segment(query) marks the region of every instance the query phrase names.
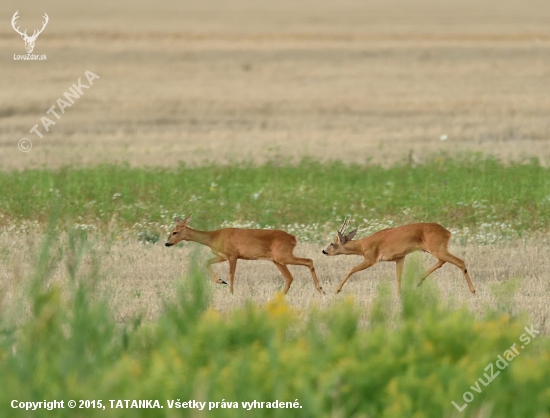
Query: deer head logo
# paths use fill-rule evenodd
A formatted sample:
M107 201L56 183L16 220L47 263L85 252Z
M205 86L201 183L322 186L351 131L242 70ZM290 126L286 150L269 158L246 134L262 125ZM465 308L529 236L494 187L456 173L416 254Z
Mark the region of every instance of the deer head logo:
M19 26L17 27L15 26L18 15L18 11L16 11L12 18L12 26L17 33L20 34L25 43L25 47L29 55L34 50L35 42L39 34L43 31L47 24L49 20L48 16L45 12L44 18L45 20L41 29L39 30L34 30L31 36L27 36L26 29L24 33L19 30Z

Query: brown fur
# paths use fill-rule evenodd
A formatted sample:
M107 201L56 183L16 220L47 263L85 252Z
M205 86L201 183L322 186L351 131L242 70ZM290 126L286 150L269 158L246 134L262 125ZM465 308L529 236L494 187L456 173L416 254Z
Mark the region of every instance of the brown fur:
M464 261L450 253L447 248L452 233L436 223L417 223L404 226L382 230L370 236L357 240L351 240L357 231L357 229L344 236L343 230L339 231L335 240L322 252L327 255L353 254L364 256L364 260L359 264L351 269L339 285L335 293L339 293L350 276L357 272L370 267L380 261L396 261L396 273L398 292L401 293L401 279L405 256L417 250L421 250L429 253L438 259L437 263L423 275L418 285L422 283L427 276L447 262L456 265L463 273L471 292L476 293L468 273Z
M294 256L293 251L297 243L296 237L281 230L227 228L211 231L198 231L187 226L192 215L183 220L175 219L177 224L171 233L165 245L172 246L184 240L197 242L210 247L215 256L206 263L215 282L221 284L227 284L216 276L211 266L213 264L228 261L230 269L229 276L230 290L232 294L237 259L252 260L267 260L272 261L282 274L285 280L285 286L283 293L287 293L293 280L287 265L303 265L308 267L312 275L315 287L320 293L324 293L318 281L312 260Z

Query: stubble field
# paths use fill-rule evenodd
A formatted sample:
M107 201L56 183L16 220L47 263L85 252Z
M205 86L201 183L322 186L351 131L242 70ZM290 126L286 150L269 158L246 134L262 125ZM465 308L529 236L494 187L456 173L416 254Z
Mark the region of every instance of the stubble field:
M117 322L123 324L138 318L155 322L163 310L165 301L174 299L178 285L189 272L190 263L195 259L204 276L203 280L212 293L211 307L226 313L232 310L241 309L250 301L264 305L283 289L284 279L272 263L265 261L238 261L234 295L229 294L228 286L213 283L206 268L206 260L211 257L211 252L193 243L166 249L163 242L154 245L125 238L113 241L97 241L93 247L101 256L102 283L98 294L107 299ZM471 295L461 271L448 263L428 277L420 289L432 287L439 293L438 298L455 307L464 305L479 318L484 318L488 311L496 310L515 315L525 311L541 331L548 333L550 329L548 317L549 310L550 284L547 278L549 242L543 237L504 244L494 247L475 245L450 245L450 252L465 260L476 290L476 295ZM302 243L296 248L295 255L312 259L326 295L319 295L315 289L310 273L306 267L289 266L295 279L286 298L289 305L306 313L313 306L325 309L351 296L358 306L365 310L362 320L363 325L382 286L390 287L391 312L400 313L400 303L395 282L395 263L382 262L365 271L357 273L350 278L340 294L335 294L336 287L351 267L359 263L363 257L355 256L326 257L320 251L327 245ZM0 273L2 279L5 303L20 297L25 288L21 283L22 278L30 276L33 270L37 245L26 238L2 238L2 247L11 249L8 258L4 255ZM427 270L436 261L431 255L416 253L407 258L406 269ZM69 285L70 279L65 266L60 264L49 281ZM227 281L228 265L224 263L213 267L219 278ZM412 270L414 278L418 280L418 270Z
M252 160L260 163L275 156L283 160L307 156L361 163L368 161L387 164L406 159L411 151L421 161L434 152L480 152L513 159L535 156L545 164L549 161L550 103L547 87L550 64L550 35L547 28L550 6L539 0L474 3L424 1L408 4L398 1L380 5L357 2L277 2L277 6L245 0L215 5L163 2L153 5L103 2L76 8L54 0L48 6L52 21L37 41L35 54L47 53L48 61L25 62L12 60L12 55L24 53L22 41L8 25L0 27L0 47L3 52L0 128L0 166L7 170L46 164L53 166L127 161L132 165L171 166L180 161L192 163ZM45 134L39 119L88 69L101 77ZM8 1L2 18L9 22L11 9L20 11L20 24L40 27L40 15L34 6ZM32 152L22 153L14 146L21 137L28 137L34 144ZM27 132L37 123L45 138Z
M72 5L56 0L43 5L9 0L2 5L1 20L8 23L17 9L22 27L39 27L44 10L51 18L33 53L48 55L47 61L22 61L11 58L24 52L22 40L7 23L0 27L0 188L0 388L0 411L6 416L29 416L10 406L13 399L160 399L165 410L142 410L143 415L172 416L166 399L299 401L300 410L258 409L250 412L219 409L191 416L354 416L361 417L446 416L548 416L550 281L548 266L550 219L550 96L547 91L550 74L550 4L544 0L376 2L343 1L261 2L246 0L227 2L100 2ZM395 263L381 263L352 277L338 296L333 291L360 256L325 257L321 253L344 216L351 216L363 237L381 228L419 221L439 222L454 232L450 251L465 259L477 293L472 296L459 269L447 264L431 275L420 288L406 287L401 298L396 294ZM279 296L284 280L271 262L238 262L234 294L212 282L204 265L209 250L192 242L166 249L163 243L174 217L192 213L197 229L231 226L282 228L301 238L295 254L312 258L326 295L317 295L307 268L290 267L295 279L286 298ZM518 340L528 325L543 333L503 373L480 392L470 388L489 364ZM86 85L86 70L100 76L57 120L49 110L80 77ZM406 276L409 284L436 261L428 254L407 257ZM132 416L133 410L82 410L83 416ZM71 416L69 410L42 411L35 416ZM21 137L33 142L27 153L17 148ZM213 266L221 278L228 274L227 264ZM453 400L467 408L459 415ZM37 124L42 137L28 131ZM44 116L56 123L45 129Z

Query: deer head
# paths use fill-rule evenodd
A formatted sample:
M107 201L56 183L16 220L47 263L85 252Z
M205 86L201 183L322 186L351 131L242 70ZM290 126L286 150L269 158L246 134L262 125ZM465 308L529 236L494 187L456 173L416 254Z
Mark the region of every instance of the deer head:
M192 214L183 220L182 220L177 217L174 218L176 225L170 234L164 246L168 247L172 246L180 242L185 239L185 231L190 220L192 216Z
M343 223L339 230L337 230L337 235L334 241L330 244L322 252L323 254L331 256L336 255L344 254L348 254L348 252L344 246L348 241L352 240L357 233L358 229L353 230L346 235L344 235L349 225L350 221L346 218Z
M34 50L35 42L38 36L44 29L48 23L49 19L48 15L45 12L44 18L45 20L41 29L39 30L34 30L31 36L27 36L26 29L24 33L19 30L19 26L17 27L15 26L18 15L18 11L16 11L12 18L12 21L11 21L13 29L19 34L20 34L25 43L25 47L29 55Z

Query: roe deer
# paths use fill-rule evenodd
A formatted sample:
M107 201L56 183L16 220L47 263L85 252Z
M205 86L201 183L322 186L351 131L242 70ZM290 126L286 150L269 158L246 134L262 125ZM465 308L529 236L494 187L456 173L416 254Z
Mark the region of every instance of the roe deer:
M324 294L319 282L311 259L295 257L293 251L297 243L296 237L281 230L227 228L211 231L200 231L192 229L188 225L192 215L190 215L185 219L174 218L176 224L165 245L169 247L178 243L183 240L197 242L209 247L216 256L207 261L207 266L211 273L214 281L219 284L227 284L216 276L211 266L212 264L229 261L229 289L232 294L237 259L252 260L267 260L272 261L282 274L285 280L285 286L283 292L287 293L293 280L294 279L286 265L302 265L308 267L312 275L314 284L319 293Z
M452 233L436 223L417 223L399 227L382 230L362 239L352 240L356 233L356 229L345 235L345 231L349 225L349 220L345 220L335 239L322 253L331 256L343 254L347 255L351 254L364 256L364 261L352 268L338 286L335 293L339 293L350 276L357 272L368 268L374 265L379 261L396 261L396 275L398 292L401 293L401 279L405 256L417 250L421 250L429 253L438 259L437 263L425 273L418 284L419 287L426 277L447 262L455 265L463 272L471 293L475 294L475 290L463 260L451 254L447 249Z

